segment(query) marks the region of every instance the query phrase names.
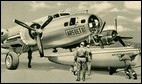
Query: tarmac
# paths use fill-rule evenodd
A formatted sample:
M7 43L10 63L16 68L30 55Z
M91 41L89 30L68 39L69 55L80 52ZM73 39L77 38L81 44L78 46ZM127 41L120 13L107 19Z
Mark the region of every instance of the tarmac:
M94 68L91 70L91 74L90 76L86 75L86 80L84 81L76 81L76 79L77 77L70 72L70 66L58 64L50 62L47 58L42 59L39 57L39 53L38 51L33 53L32 66L32 68L28 68L28 64L27 53L23 53L19 58L20 60L18 68L15 70L10 70L6 69L4 60L6 55L1 53L1 83L141 83L141 57L140 55L136 65L140 67L135 68L135 72L136 71L138 75L138 80L128 79L123 70L124 69L118 69L117 72L112 75L109 75L109 72L105 70L99 70ZM49 54L49 52L45 52L45 54Z

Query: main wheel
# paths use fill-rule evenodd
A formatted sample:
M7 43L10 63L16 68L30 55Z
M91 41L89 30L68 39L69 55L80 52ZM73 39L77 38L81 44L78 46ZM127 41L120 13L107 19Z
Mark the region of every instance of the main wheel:
M5 58L5 64L7 69L12 70L18 69L17 68L19 64L19 59L18 55L14 52L8 52Z
M112 75L114 74L112 73L116 73L116 70L118 69L110 67L109 70L109 74Z

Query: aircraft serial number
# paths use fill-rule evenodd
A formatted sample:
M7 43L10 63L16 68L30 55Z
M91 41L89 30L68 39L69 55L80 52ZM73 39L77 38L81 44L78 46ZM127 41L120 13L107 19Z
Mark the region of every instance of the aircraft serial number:
M85 33L86 33L86 30L84 26L79 26L81 27L78 27L71 29L66 30L65 32L67 36L67 37L71 37Z

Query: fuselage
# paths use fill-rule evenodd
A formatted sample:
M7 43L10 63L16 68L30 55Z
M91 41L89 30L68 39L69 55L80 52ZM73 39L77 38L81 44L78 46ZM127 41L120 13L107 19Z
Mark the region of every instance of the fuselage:
M55 18L43 29L42 30L42 35L41 39L43 46L44 49L51 48L63 47L71 45L82 42L83 41L87 39L89 35L90 35L94 32L98 32L102 24L102 23L101 19L97 16L92 14L77 14L75 15L69 15L61 17ZM32 30L27 30L29 29L24 28L21 26L16 26L16 27L8 29L8 31L9 31L7 40L5 40L4 44L9 45L22 45L33 46L33 48L37 49L36 42L34 38L32 38ZM42 22L41 19L39 21L37 20L35 21L40 23L43 22L43 18L42 20ZM28 23L26 24L30 25L33 23ZM46 20L47 17L45 17L44 20Z

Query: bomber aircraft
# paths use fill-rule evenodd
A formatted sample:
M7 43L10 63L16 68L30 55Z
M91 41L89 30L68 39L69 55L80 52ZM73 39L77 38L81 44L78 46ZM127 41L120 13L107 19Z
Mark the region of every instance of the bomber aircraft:
M89 36L92 37L95 35L100 42L102 44L100 33L102 33L103 30L106 23L101 20L101 18L94 14L85 13L75 14L71 14L67 12L61 12L48 16L47 16L31 22L25 22L15 19L14 22L19 25L17 26L12 28L6 29L1 29L1 47L5 49L9 49L9 52L6 54L5 61L6 68L12 70L18 69L17 68L19 64L19 56L23 53L24 53L28 52L31 47L33 52L38 50L41 58L44 57L48 57L49 60L53 62L60 63L73 64L73 52L57 53L57 48L61 48L68 49L71 51L78 46L79 43L86 40ZM93 59L92 66L99 67L106 67L110 68L110 73L114 72L116 69L120 68L124 68L124 63L120 61L119 60L119 56L123 54L136 53L132 56L134 63L134 65L136 65L136 61L138 57L139 49L135 49L132 47L122 47L120 48L108 48L110 49L105 48L101 49L102 48L95 48L95 50L92 48L95 51L91 51L93 52ZM51 48L53 48L53 54L44 55L44 50L47 50ZM65 61L64 58L69 58Z

